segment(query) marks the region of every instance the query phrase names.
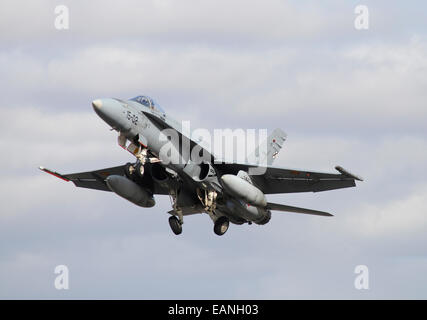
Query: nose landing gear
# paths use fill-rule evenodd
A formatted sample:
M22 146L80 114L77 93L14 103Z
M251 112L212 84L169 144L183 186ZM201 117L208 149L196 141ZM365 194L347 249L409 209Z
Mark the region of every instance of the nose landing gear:
M135 166L135 171L138 177L141 178L143 177L145 171L144 164L140 162L137 162Z
M131 180L133 180L135 171L136 171L135 166L135 164L127 163L125 166L125 173L126 177L130 179Z
M125 176L131 180L135 181L135 178L140 178L142 179L144 175L145 169L143 164L139 162L138 162L134 164L130 163L127 163L125 167Z

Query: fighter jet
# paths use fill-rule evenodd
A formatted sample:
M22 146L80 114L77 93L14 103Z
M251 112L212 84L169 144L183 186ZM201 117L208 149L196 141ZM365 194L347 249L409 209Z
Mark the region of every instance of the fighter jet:
M355 182L364 180L339 166L334 167L339 173L326 173L282 168L271 166L286 139L286 134L280 129L274 130L254 152L259 158L263 158L263 165L246 162L228 162L218 158L183 130L182 125L164 112L157 102L147 96L141 95L128 100L110 98L93 100L92 106L97 115L118 133L118 144L135 156L135 162L113 167L92 171L68 174L62 174L40 166L41 170L65 181L71 181L78 187L112 192L138 206L147 208L155 206L155 196L160 195L170 196L172 204L169 220L169 224L174 234L181 234L185 216L201 213L206 213L212 219L214 234L224 235L229 228L230 223L240 225L245 223L263 225L271 220L271 211L290 212L322 216L333 216L327 212L268 202L266 195L271 194L305 192L317 192L356 186ZM204 154L198 162L192 158L194 154ZM171 153L175 158L171 162Z

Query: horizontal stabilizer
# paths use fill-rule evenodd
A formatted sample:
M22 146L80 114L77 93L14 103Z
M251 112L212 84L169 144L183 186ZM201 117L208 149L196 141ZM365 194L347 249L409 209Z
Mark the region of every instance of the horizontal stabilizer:
M271 210L287 212L291 212L298 213L315 215L324 216L333 216L333 215L327 212L320 211L309 209L279 204L273 203L267 203L267 209Z

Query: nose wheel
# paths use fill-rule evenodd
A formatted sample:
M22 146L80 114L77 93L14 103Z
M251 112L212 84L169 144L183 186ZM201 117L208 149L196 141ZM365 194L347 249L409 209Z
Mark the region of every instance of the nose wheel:
M223 216L219 218L218 218L215 223L214 226L214 233L220 236L225 234L227 231L229 227L229 219Z
M182 233L182 225L180 221L174 216L170 216L172 217L169 217L169 224L172 230L175 235L178 235Z
M132 180L134 179L135 168L135 164L127 163L125 166L125 173L126 177Z
M143 163L139 162L137 162L137 164L135 166L135 172L138 177L141 178L143 177L145 170Z
M145 169L143 164L139 162L135 163L137 164L128 163L126 164L125 169L125 173L126 177L134 181L138 178L142 179L144 175Z

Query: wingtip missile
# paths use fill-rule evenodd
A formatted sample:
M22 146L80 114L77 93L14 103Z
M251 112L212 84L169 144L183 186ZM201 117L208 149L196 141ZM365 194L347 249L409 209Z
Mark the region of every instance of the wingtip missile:
M335 169L342 174L346 176L354 179L359 181L363 181L365 180L361 177L353 174L348 171L347 170L340 166L336 166Z
M45 172L56 177L65 181L67 182L71 181L69 179L59 173L46 168L42 166L39 166L39 168L40 170Z

